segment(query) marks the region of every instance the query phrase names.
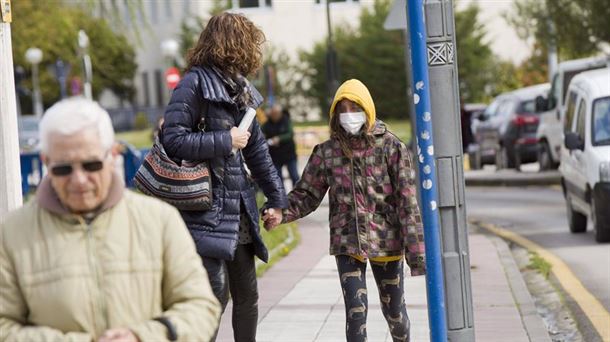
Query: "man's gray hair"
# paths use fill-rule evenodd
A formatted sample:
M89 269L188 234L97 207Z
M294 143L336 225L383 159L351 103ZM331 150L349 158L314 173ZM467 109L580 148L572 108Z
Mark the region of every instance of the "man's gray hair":
M87 99L83 97L73 97L58 102L48 109L44 114L39 126L40 146L42 153L48 153L49 136L53 133L58 133L62 135L72 135L81 131L91 129L97 131L103 149L107 150L111 148L114 142L114 131L109 114L96 102Z

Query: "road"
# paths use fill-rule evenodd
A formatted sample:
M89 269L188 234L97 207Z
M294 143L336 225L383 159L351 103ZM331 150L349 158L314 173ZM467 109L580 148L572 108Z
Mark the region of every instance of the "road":
M610 245L595 243L590 220L588 224L588 231L583 234L571 234L567 224L565 204L560 188L556 187L539 187L517 188L495 187L467 187L466 192L468 217L501 226L525 237L547 249L563 260L591 293L599 300L606 309L610 311Z

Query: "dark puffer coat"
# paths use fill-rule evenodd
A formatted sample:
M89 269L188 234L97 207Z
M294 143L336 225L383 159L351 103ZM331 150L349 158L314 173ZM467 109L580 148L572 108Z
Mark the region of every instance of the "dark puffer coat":
M250 127L251 136L246 147L232 155L232 140L229 129L239 124L244 115L227 91L223 82L211 69L195 67L189 71L175 89L165 113L161 137L161 141L168 155L173 159L194 160L209 160L212 175L213 205L210 211L181 211L182 216L186 223L196 244L198 253L202 256L228 260L232 259L237 245L241 207L244 206L252 231L256 254L263 262L268 260L268 252L260 236L259 219L253 180L257 183L267 198L269 207L287 208L287 201L285 191L271 159L266 141L256 120ZM262 97L253 86L250 107L256 108L262 103ZM202 113L205 120L205 132L196 131ZM248 175L245 166L250 170L252 177Z

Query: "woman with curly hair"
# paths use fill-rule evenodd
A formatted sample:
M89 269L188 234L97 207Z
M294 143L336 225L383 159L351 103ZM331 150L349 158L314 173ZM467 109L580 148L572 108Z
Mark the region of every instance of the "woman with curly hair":
M182 216L190 231L207 272L212 287L224 310L228 301L229 291L233 300L232 318L235 341L255 341L258 315L258 296L254 257L267 261L268 252L262 240L258 224L259 220L254 185L254 180L268 199L271 210L277 212L288 206L285 191L271 159L266 141L256 120L251 125L245 132L237 128L247 109L259 107L263 100L261 95L245 78L260 69L262 61L261 46L265 39L263 32L243 15L225 13L212 17L201 34L196 46L188 51L187 58L188 66L185 76L175 89L165 113L160 139L168 155L175 160L208 160L210 164L212 184L213 204L209 211L181 211Z

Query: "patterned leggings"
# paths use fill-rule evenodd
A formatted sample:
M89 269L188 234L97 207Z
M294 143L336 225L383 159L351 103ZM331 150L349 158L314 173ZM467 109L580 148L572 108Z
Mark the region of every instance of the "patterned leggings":
M367 342L366 322L368 307L368 300L365 276L367 264L345 255L337 255L336 260L342 288L346 312L346 336L348 342ZM389 326L390 332L394 342L406 342L410 341L409 335L410 325L403 294L404 290L403 260L381 263L371 262L371 266L380 295L382 312Z

